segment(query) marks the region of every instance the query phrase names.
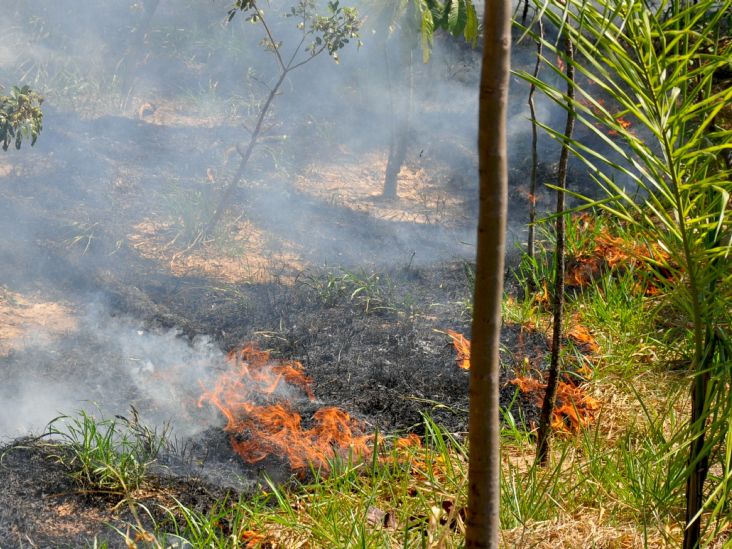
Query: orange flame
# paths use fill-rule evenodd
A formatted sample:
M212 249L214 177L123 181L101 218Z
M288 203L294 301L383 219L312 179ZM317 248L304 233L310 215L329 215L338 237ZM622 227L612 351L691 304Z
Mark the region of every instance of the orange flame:
M591 353L596 353L599 351L599 347L597 343L587 327L579 323L579 319L576 315L573 318L574 324L568 332L567 334L569 338L580 344L585 346Z
M560 381L557 390L557 398L552 418L552 429L576 432L579 428L590 424L599 408L599 402L587 394L579 387ZM542 406L546 385L530 377L519 377L509 382L519 387L521 393L534 395L536 406ZM456 360L461 368L470 369L470 341L461 334L448 329L446 332L452 340L458 355ZM587 345L593 353L597 351L597 345L588 330L577 323L570 332L570 336ZM408 446L404 439L397 442L400 448Z
M631 267L640 267L639 272L649 272L650 264L647 258L653 257L668 261L668 254L657 245L637 242L631 242L611 234L603 227L594 238L594 248L590 251L569 259L567 271L565 275L565 284L574 287L586 287L596 279L600 274L608 269L623 269ZM583 229L589 231L593 230L593 221L584 214L573 219L584 225ZM655 292L652 288L645 291Z
M471 342L461 334L447 328L446 333L452 339L457 355L456 361L459 367L466 370L470 369L470 362Z
M582 427L589 425L594 419L599 406L598 401L584 392L582 388L560 381L557 389L556 404L553 411L552 420L552 428L559 431L576 432ZM510 383L516 385L523 394L533 395L537 406L542 406L546 385L532 378L520 377L510 381Z
M230 369L219 376L213 389L202 393L198 403L199 407L208 402L214 405L227 420L224 430L230 433L230 441L234 450L248 463L255 463L271 455L285 456L294 470L303 470L310 464L327 469L328 459L350 451L357 456L367 455L369 451L368 443L373 436L362 434L361 425L344 411L337 408L321 408L313 414L313 425L308 428L303 428L301 415L293 410L285 395L276 396L282 380L292 387L298 387L312 402L315 398L312 389L312 381L305 375L303 365L297 361L273 361L268 352L257 349L255 345L251 344L228 355Z

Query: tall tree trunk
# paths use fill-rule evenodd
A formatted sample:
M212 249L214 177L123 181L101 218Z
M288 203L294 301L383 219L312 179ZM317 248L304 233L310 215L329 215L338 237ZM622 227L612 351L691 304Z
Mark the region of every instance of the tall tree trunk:
M536 89L536 85L532 82L530 86L528 101L532 130L530 183L528 201L529 199L529 218L527 244L527 256L533 260L535 256L535 234L536 206L538 155L538 128L534 97ZM541 18L537 20L539 32L539 36L536 42L537 46L537 50L535 66L533 74L534 79L538 78L540 68L541 64L543 44L543 24ZM529 291L532 292L536 290L533 283L534 279L530 277L529 282ZM528 4L528 0L526 0L526 7Z
M499 516L500 491L499 358L499 340L501 324L501 304L503 289L508 176L507 170L506 123L510 62L511 32L510 26L512 9L510 0L495 0L485 3L484 29L485 37L480 89L479 134L479 164L480 184L477 259L472 337L469 426L469 485L466 548L498 548L500 523Z
M560 373L560 360L563 304L564 300L565 243L564 190L566 186L569 151L569 141L572 136L575 121L574 100L574 67L573 62L574 56L572 43L569 36L565 36L565 44L568 105L564 141L559 161L557 190L556 221L555 273L553 307L553 326L552 349L549 375L541 413L538 433L536 461L542 465L546 464L549 455L551 428L551 419L555 405L556 396Z
M414 86L413 65L413 44L407 35L408 29L402 29L399 39L400 65L396 70L387 75L391 79L394 72L398 75L404 75L406 82L401 83L408 89L406 95L398 89L396 94L390 85L392 116L392 127L391 138L382 194L384 198L395 199L398 193L398 177L405 160L411 124L411 113L413 106L413 90Z

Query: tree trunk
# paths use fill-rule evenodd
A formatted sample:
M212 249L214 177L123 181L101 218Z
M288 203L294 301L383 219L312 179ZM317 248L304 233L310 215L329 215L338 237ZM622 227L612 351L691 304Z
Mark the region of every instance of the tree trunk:
M709 416L707 397L708 386L710 381L710 372L713 367L715 341L713 332L711 328L707 328L703 349L703 353L695 352L695 377L692 387L692 399L691 403L692 411L689 429L693 433L689 453L689 470L686 485L686 527L684 531L683 549L697 549L701 546L702 523L700 514L703 508L704 500L704 486L709 469L709 451L705 449L706 420ZM714 283L709 287L714 292Z
M241 158L239 166L235 173L221 193L217 206L212 217L208 223L204 232L209 235L218 224L230 203L234 191L244 175L246 168L251 157L259 136L262 130L262 125L268 112L270 107L290 69L286 68L281 71L280 76L274 86L271 90L264 104L261 108L254 128L251 133L249 142L245 151L240 151L237 146L237 150L240 154Z
M535 256L535 234L536 206L538 155L538 128L534 97L536 86L532 81L530 89L528 100L532 130L530 183L528 201L529 199L529 218L527 244L527 256L533 260ZM543 45L543 25L540 17L538 21L539 36L537 40L537 50L535 66L533 74L534 79L538 77L541 64ZM530 277L528 290L531 292L535 291L534 279ZM527 9L525 6L524 17ZM526 0L526 6L528 6L528 0Z
M398 191L398 177L405 160L411 124L411 113L413 106L413 46L410 40L406 35L407 29L402 29L399 41L400 45L401 66L397 68L396 75L406 75L406 83L407 93L394 93L391 86L392 99L390 103L392 107L392 132L382 195L385 198L393 199L397 197Z
M499 357L499 343L503 287L508 179L506 141L506 120L510 63L511 32L510 25L512 8L509 0L494 0L485 4L484 30L485 38L480 90L479 133L479 165L480 183L477 255L471 359L469 429L469 482L466 548L498 548L500 524L499 515L500 492Z

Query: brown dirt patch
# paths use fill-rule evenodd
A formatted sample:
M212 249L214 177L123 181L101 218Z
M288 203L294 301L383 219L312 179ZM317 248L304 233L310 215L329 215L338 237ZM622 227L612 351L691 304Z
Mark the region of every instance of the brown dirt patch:
M0 178L8 177L9 176L13 173L14 169L13 165L8 163L0 162Z
M466 210L465 198L462 193L452 192L446 183L450 178L447 168L436 166L424 166L408 163L403 166L398 178L398 199L385 201L381 196L386 165L386 152L373 152L356 156L349 162L340 154L337 162L310 164L295 180L295 185L298 190L316 197L326 203L351 209L356 212L365 213L378 219L421 224L440 224L450 227L466 223L470 217Z
M238 220L229 226L229 234L224 241L213 240L186 251L176 244L175 229L171 224L147 220L134 226L135 232L128 236L131 245L143 258L154 260L163 266L167 265L174 276L201 276L229 283L257 283L270 281L272 267L276 265L281 272L300 272L305 267L299 258L298 248L295 243L279 240L275 242L249 220Z
M165 100L142 101L136 111L137 118L151 124L161 126L188 128L214 128L231 123L231 117L223 113L207 115L183 104Z
M66 305L57 302L41 301L36 297L23 295L0 287L0 356L7 356L10 352L24 348L31 337L35 338L39 337L44 338L59 336L76 329L76 321L70 308Z

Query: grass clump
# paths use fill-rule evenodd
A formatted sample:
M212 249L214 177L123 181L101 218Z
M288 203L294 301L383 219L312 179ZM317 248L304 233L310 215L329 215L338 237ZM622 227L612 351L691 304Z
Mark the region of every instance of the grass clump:
M340 303L346 301L353 305L359 310L367 314L371 313L378 314L393 311L413 313L414 304L410 295L400 296L394 280L388 273L370 272L363 268L351 271L342 267L336 270L328 269L321 272L307 273L299 279L300 284L309 290L312 301L323 307L329 308L334 307Z
M144 485L150 467L166 444L165 432L160 433L140 423L136 409L132 408L132 420L119 416L114 419L98 418L82 410L75 416L60 416L49 423L46 433L53 438L54 457L67 468L72 479L83 490L126 498Z

